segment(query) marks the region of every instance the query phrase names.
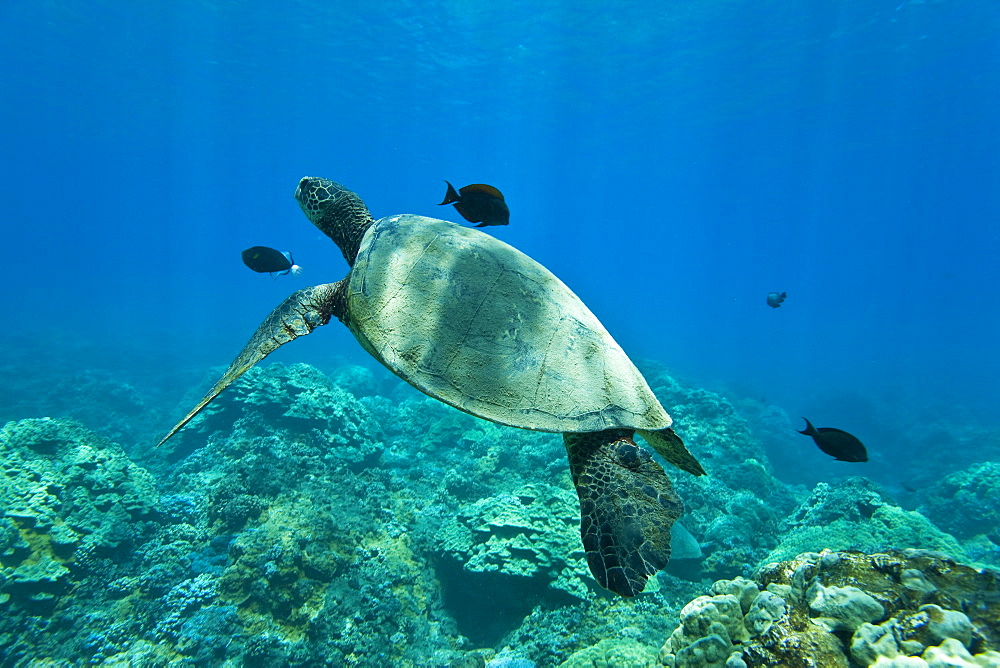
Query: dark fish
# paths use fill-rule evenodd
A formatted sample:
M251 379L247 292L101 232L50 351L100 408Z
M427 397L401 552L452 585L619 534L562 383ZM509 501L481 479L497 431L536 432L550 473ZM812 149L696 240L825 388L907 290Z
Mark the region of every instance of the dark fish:
M448 187L444 201L439 205L454 204L456 210L468 221L472 223L478 223L477 227L509 224L509 210L500 191L494 187L484 184L470 184L456 191L450 182L445 181Z
M817 429L807 419L803 418L806 422L806 429L798 432L812 438L820 450L839 461L852 462L865 462L869 460L865 446L854 436L840 429L825 427Z
M290 252L282 252L269 247L255 246L242 251L242 258L245 265L252 270L259 273L267 273L283 275L290 272L294 275L298 275L301 271L301 267L295 265Z
M779 292L772 292L767 295L767 305L773 308L778 308L787 297L787 293L785 292L777 293Z

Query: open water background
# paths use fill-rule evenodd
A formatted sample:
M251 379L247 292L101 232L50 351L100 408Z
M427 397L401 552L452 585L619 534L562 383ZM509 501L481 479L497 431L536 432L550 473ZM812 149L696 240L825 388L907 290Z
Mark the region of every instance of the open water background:
M347 270L338 250L305 221L291 195L301 175L325 175L358 191L376 216L407 212L460 220L453 208L438 207L445 184L490 183L503 190L512 211L510 227L487 230L543 262L577 291L634 357L659 360L690 382L781 405L789 414L856 432L883 463L920 456L914 444L925 418L953 417L956 432L973 423L995 425L1000 371L1000 131L1000 7L995 0L783 2L478 2L280 3L187 0L161 3L0 1L0 210L4 233L1 301L7 362L30 360L41 380L74 364L107 368L138 384L159 382L171 404L212 366L228 363L270 309L295 288L340 279ZM348 332L335 324L274 354L278 361L366 360ZM258 243L292 251L305 274L273 280L243 268L238 252ZM772 311L763 300L773 290L789 293L785 306Z

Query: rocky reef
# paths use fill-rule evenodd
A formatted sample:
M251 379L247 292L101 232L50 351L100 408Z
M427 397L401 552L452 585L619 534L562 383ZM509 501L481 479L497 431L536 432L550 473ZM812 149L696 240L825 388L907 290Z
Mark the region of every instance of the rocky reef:
M52 613L67 596L78 594L81 585L92 575L105 572L120 556L136 548L155 529L157 495L153 477L144 469L132 463L118 447L70 420L30 419L5 425L0 431L0 508L0 605L8 611L23 610L32 619Z
M680 623L660 650L661 664L679 668L742 668L750 666L824 667L873 666L1000 666L1000 583L1000 572L962 565L939 553L922 550L905 550L874 554L829 551L803 554L791 560L765 564L752 579L717 580L711 587L711 595L697 597L681 610Z
M817 484L811 490L788 485L774 475L760 431L719 394L684 386L656 364L644 368L653 388L710 474L702 478L670 473L686 505L688 559L671 563L635 600L610 596L590 578L578 537L578 509L560 436L505 428L460 413L364 366L341 365L327 374L308 364L273 364L253 369L162 450L152 451L129 435L158 430L125 425L114 411L111 433L127 440L120 445L94 432L103 394L96 394L80 421L24 417L0 429L0 612L0 665L484 666L522 668L536 666L783 665L912 665L885 661L990 661L998 639L990 615L1000 616L992 573L959 563L987 555L990 502L994 469L984 465L946 476L919 512L901 508L883 488L862 477ZM844 663L797 663L807 650L827 652ZM152 398L138 396L136 406L154 405ZM141 418L168 412L157 406Z
M994 461L986 461L945 476L931 486L919 510L925 516L961 541L964 549L969 556L981 562L1000 566L1000 464Z

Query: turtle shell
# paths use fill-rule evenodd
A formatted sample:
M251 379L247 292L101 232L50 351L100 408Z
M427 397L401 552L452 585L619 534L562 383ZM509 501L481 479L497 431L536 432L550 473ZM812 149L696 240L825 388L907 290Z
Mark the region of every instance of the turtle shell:
M380 219L367 230L349 277L347 324L364 348L404 380L429 395L466 412L504 425L549 432L589 432L621 427L656 431L670 426L671 420L636 367L591 311L562 281L533 259L482 231L435 219L411 215L399 215Z

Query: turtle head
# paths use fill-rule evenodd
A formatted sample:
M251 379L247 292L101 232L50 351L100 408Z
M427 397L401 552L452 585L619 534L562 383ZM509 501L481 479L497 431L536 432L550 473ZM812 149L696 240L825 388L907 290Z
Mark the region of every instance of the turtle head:
M307 176L301 179L295 192L295 197L303 211L311 222L338 245L348 263L353 266L361 240L366 230L374 221L364 203L358 195L341 185L325 178Z

